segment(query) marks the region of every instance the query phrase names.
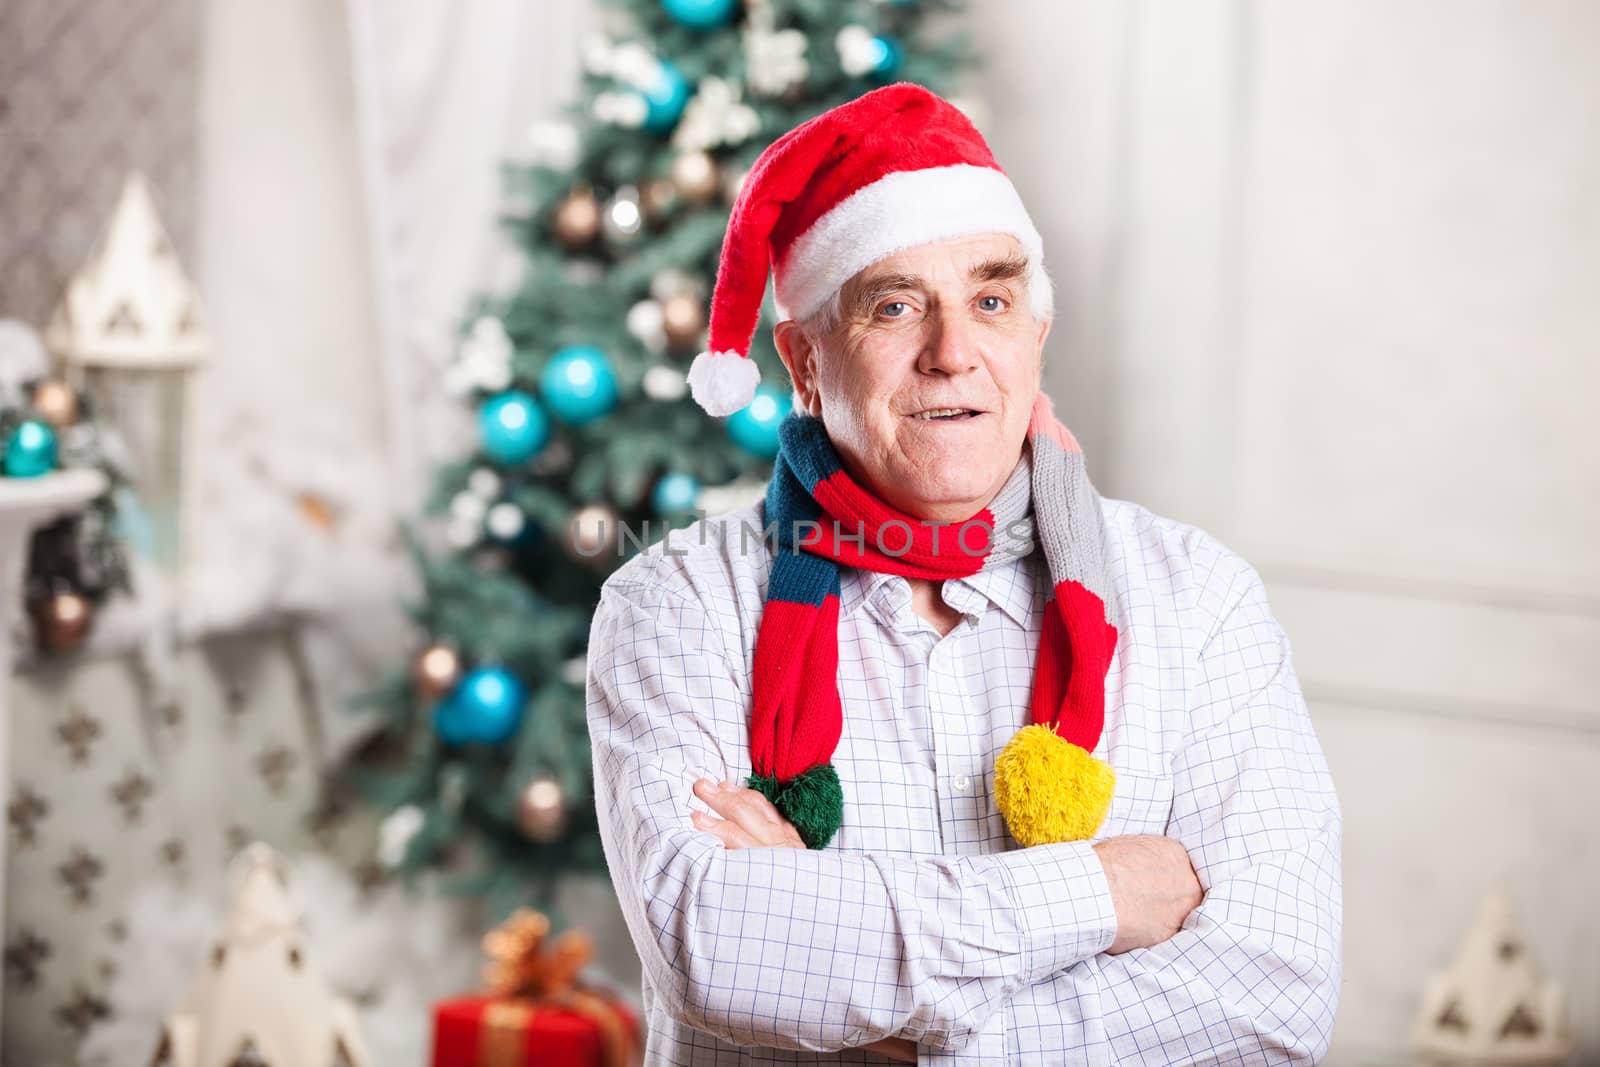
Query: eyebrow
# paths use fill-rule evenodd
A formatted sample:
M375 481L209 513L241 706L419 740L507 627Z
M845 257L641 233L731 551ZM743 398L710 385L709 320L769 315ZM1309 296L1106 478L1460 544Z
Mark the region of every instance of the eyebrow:
M847 317L854 318L867 315L881 298L899 291L924 288L926 284L921 276L905 273L893 273L867 278L848 299ZM1000 256L983 261L970 268L969 277L974 282L1013 280L1025 276L1029 264L1024 256Z

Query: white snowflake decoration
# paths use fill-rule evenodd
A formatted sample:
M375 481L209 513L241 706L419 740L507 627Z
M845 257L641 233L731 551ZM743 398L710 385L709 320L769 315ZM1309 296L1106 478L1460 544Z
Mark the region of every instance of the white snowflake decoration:
M741 102L740 90L733 82L715 77L706 77L700 81L696 94L688 104L672 138L673 145L681 151L708 150L721 146L733 146L744 142L757 133L761 127L755 110Z
M769 14L766 18L753 17L743 39L746 62L746 82L753 94L772 97L780 96L809 77L809 63L806 57L807 42L805 34L797 29L772 30Z
M600 122L626 128L638 128L643 125L648 113L648 103L642 96L633 92L603 91L595 95L591 110L595 119Z
M514 504L507 501L496 504L490 508L485 521L486 527L491 535L500 540L507 541L514 539L522 533L526 520L522 511Z
M472 493L486 500L492 500L498 496L501 488L501 479L495 471L485 467L480 467L473 470L468 477L468 487Z
M626 326L630 334L636 338L651 352L659 354L665 350L667 342L664 326L664 316L662 304L652 298L640 301L632 306L626 316Z
M666 365L657 365L647 369L642 382L642 389L649 398L662 401L672 401L680 399L686 394L688 389L686 377L680 369Z
M457 350L456 362L446 373L446 388L453 396L462 396L476 388L491 392L505 389L512 381L511 361L512 345L499 319L489 316L484 316L477 319Z

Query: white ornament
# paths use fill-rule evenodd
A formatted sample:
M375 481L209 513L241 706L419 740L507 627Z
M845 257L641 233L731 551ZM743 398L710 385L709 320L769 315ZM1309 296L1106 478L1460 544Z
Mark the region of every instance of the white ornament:
M424 825L424 812L415 805L408 804L399 808L383 819L379 827L379 838L375 857L385 868L394 869L403 863L411 842Z
M347 1064L364 1067L369 1061L351 1002L337 996L310 959L298 907L292 902L281 862L265 845L254 844L240 858L243 867L229 920L180 1008L168 1017L153 1062L169 1062L175 1067L231 1067L249 1050L259 1062L270 1064Z
M483 497L472 491L463 491L456 494L451 500L450 513L452 518L464 522L481 522L487 510L487 503Z
M553 119L540 119L531 124L528 133L532 162L552 168L564 170L572 168L577 162L579 154L579 137L577 129L569 122Z
M661 304L651 298L635 303L629 310L626 317L626 327L630 333L652 352L659 353L665 350L667 342L664 326L663 310Z
M473 470L468 477L468 487L472 493L485 500L492 500L499 495L502 483L499 474L488 468L480 467Z
M653 52L647 47L637 42L627 42L615 47L611 54L611 75L619 81L641 91L652 89L661 77L661 64Z
M625 185L619 188L607 206L603 223L606 234L613 241L625 242L639 233L643 219L637 186Z
M755 95L780 96L809 77L809 62L805 57L807 42L805 34L797 29L773 30L770 9L763 7L752 15L750 28L746 30L743 41L746 60L746 82Z
M846 74L857 77L870 73L874 70L882 57L881 47L869 30L861 26L851 24L838 31L835 42L842 68Z
M492 392L505 389L512 380L511 363L513 346L500 321L492 316L483 316L477 319L457 348L457 365L461 368L457 373L460 379L477 388Z
M709 150L721 146L739 145L756 134L760 127L759 117L751 107L741 102L739 88L732 82L716 77L706 77L700 81L695 95L689 102L672 138L673 145L681 151Z
M661 401L674 401L682 398L688 392L687 380L683 372L674 367L663 365L656 365L648 369L643 377L642 388L647 397Z
M484 524L491 535L501 540L508 541L520 535L525 527L526 519L520 508L509 502L500 502L490 509Z
M692 362L687 378L695 402L714 417L728 415L745 407L752 401L760 376L759 370L754 361L732 350L719 352L703 351Z
M180 264L156 212L146 180L136 171L126 181L110 227L86 265L72 278L46 332L47 347L74 364L135 369L189 368L203 361L211 349L204 327L198 294Z
M585 684L587 676L587 666L585 657L579 656L568 659L563 665L561 675L563 682L572 686L581 687Z
M468 521L454 518L447 526L445 536L447 542L451 547L464 550L470 548L479 543L481 537L482 525L481 521Z
M643 125L648 113L648 102L639 93L611 91L597 93L592 105L592 113L597 121L625 128L637 128Z
M611 76L613 69L613 57L614 51L610 41L604 34L596 33L584 34L580 42L580 58L585 69L591 74L602 77Z

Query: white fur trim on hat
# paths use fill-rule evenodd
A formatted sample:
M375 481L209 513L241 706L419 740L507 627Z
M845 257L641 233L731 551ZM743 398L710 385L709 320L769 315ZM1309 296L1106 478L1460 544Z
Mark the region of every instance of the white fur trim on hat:
M753 400L760 377L759 369L753 360L735 351L702 351L692 362L686 378L694 401L712 416L726 416L745 407Z
M967 164L894 172L853 193L833 207L793 242L775 271L775 299L782 319L804 319L816 311L846 282L864 268L899 251L925 243L981 233L1006 233L1016 237L1033 267L1041 264L1043 243L1010 179L1000 170Z

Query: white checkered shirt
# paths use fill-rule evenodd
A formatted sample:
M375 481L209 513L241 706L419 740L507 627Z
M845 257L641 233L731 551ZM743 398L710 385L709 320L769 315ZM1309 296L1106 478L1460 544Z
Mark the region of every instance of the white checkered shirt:
M1187 846L1205 895L1175 937L1150 948L1109 956L1116 923L1104 871L1087 841L1018 849L991 798L994 758L1027 719L1048 576L1037 555L943 584L943 597L963 618L944 638L913 611L904 578L845 569L842 578L838 679L845 725L833 762L845 791L844 823L826 849L728 849L690 823L696 778L741 780L751 772L747 721L754 647L771 560L757 506L682 532L621 568L605 585L589 643L588 706L599 820L610 870L643 967L649 1064L889 1063L856 1047L892 1035L917 1043L921 1064L1250 1064L1319 1062L1329 1043L1341 975L1340 809L1291 661L1289 644L1254 569L1206 533L1124 501L1104 500L1108 572L1120 613L1100 755L1117 770L1115 797L1101 835L1167 834Z

